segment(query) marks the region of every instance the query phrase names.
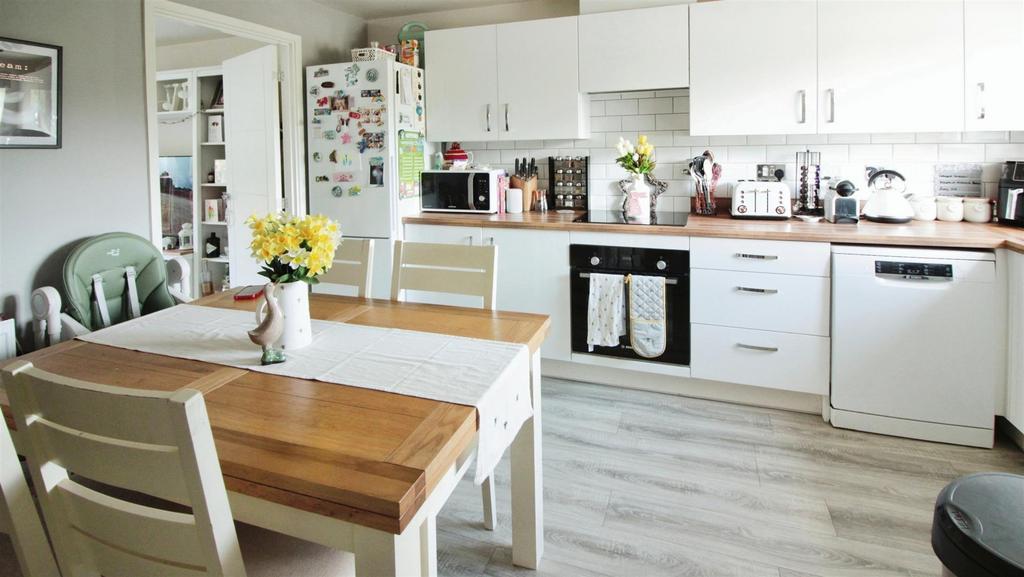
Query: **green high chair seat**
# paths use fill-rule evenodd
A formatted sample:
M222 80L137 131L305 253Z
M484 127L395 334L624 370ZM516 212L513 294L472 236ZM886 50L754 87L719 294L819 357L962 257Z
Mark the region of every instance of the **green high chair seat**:
M61 295L50 286L34 290L32 298L36 346L43 346L48 335L50 343L96 330L188 301L188 262L179 256L168 259L149 241L137 235L119 232L100 235L78 245L66 258L62 273L66 312L61 312ZM179 275L177 290L168 287L168 267Z

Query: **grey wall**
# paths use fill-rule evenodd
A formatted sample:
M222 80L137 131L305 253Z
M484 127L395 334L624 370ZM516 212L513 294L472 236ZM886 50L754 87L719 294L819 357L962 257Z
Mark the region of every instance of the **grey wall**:
M48 284L58 286L63 259L73 245L87 237L110 231L126 231L148 236L149 205L144 78L142 0L0 0L0 36L61 45L64 49L62 132L63 148L55 150L0 150L0 313L15 317L21 329L22 346L31 344L23 331L31 316L28 301L32 289ZM365 42L365 21L307 0L187 0L183 3L299 34L303 36L303 61L308 64L348 60L348 49Z

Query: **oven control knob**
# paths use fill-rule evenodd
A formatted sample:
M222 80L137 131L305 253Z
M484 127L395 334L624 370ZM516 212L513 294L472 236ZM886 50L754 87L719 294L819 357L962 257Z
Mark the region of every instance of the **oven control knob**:
M663 260L658 260L656 264L656 268L661 271L665 270L667 267L667 263Z
M598 266L601 262L599 257L595 256L592 256L590 260L590 264L593 266Z

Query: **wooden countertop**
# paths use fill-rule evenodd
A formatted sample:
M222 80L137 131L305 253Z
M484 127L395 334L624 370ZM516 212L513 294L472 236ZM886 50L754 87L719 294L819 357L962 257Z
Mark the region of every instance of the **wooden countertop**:
M226 486L229 490L298 509L396 533L402 532L447 470L474 440L478 424L474 407L361 388L248 371L212 364L76 341L68 341L16 358L57 374L117 386L166 391L191 388L203 391ZM311 296L311 316L318 319L447 334L526 344L535 352L546 337L551 321L542 315L406 303L316 294ZM252 311L258 301L233 301L233 290L204 298L193 304ZM0 389L0 406L8 403Z
M787 221L745 220L721 216L710 217L691 215L685 227L670 226L582 223L572 223L575 214L562 214L552 211L545 213L504 214L497 215L446 213L422 213L404 218L403 223L498 228L505 227L510 228L666 235L697 237L715 237L824 242L847 244L895 245L950 248L973 248L992 249L1005 247L1024 253L1024 230L992 224L933 222L912 221L906 224L886 224L863 221L855 225L824 222L808 223L793 219Z

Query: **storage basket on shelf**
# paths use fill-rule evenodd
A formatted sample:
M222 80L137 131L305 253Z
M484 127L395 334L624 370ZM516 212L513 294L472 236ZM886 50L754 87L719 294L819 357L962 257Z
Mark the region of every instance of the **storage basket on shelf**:
M393 53L376 46L370 46L372 47L352 49L351 52L352 61L356 62L388 60L394 61L397 56Z

